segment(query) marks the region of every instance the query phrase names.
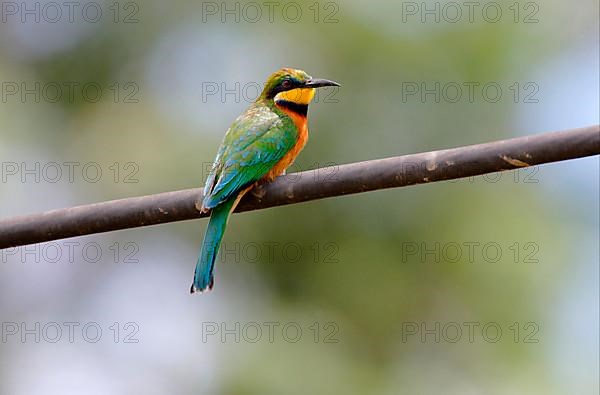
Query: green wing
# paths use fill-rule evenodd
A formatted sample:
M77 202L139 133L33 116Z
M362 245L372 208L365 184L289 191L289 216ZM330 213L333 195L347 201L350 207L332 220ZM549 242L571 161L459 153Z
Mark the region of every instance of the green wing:
M205 186L204 193L203 207L212 208L238 194L240 190L264 177L268 172L296 143L297 135L296 129L291 119L279 115L266 105L253 105L246 112L236 119L228 131L220 148Z

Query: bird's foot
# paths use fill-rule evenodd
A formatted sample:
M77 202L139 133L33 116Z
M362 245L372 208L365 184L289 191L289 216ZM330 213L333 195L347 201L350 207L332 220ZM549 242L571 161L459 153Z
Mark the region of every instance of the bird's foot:
M251 190L252 195L259 199L261 199L265 196L266 192L265 188L264 187L264 182L260 183L257 183Z
M200 201L196 201L195 204L195 208L201 213L206 213L210 211L210 209L203 206L202 202Z

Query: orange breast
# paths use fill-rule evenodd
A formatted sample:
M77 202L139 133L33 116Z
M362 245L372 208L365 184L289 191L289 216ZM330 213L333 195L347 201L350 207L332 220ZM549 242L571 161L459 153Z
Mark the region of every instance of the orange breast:
M268 181L272 181L275 178L280 175L292 164L307 142L308 136L307 118L304 116L280 107L293 121L299 133L297 141L290 151L270 170L265 177Z

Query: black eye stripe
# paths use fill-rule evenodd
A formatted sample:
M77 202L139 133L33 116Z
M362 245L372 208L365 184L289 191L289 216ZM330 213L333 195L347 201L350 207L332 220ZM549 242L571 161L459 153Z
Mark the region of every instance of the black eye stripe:
M272 98L279 93L297 88L302 86L302 82L296 80L289 76L286 76L275 85L267 94L267 98Z

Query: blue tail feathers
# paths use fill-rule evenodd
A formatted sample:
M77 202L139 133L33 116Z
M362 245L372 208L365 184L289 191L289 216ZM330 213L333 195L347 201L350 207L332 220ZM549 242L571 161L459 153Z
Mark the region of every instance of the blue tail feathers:
M237 198L234 197L229 200L224 202L213 209L210 218L209 224L208 224L195 270L193 283L189 293L202 292L212 289L214 284L213 270L215 262L224 233L229 215Z

